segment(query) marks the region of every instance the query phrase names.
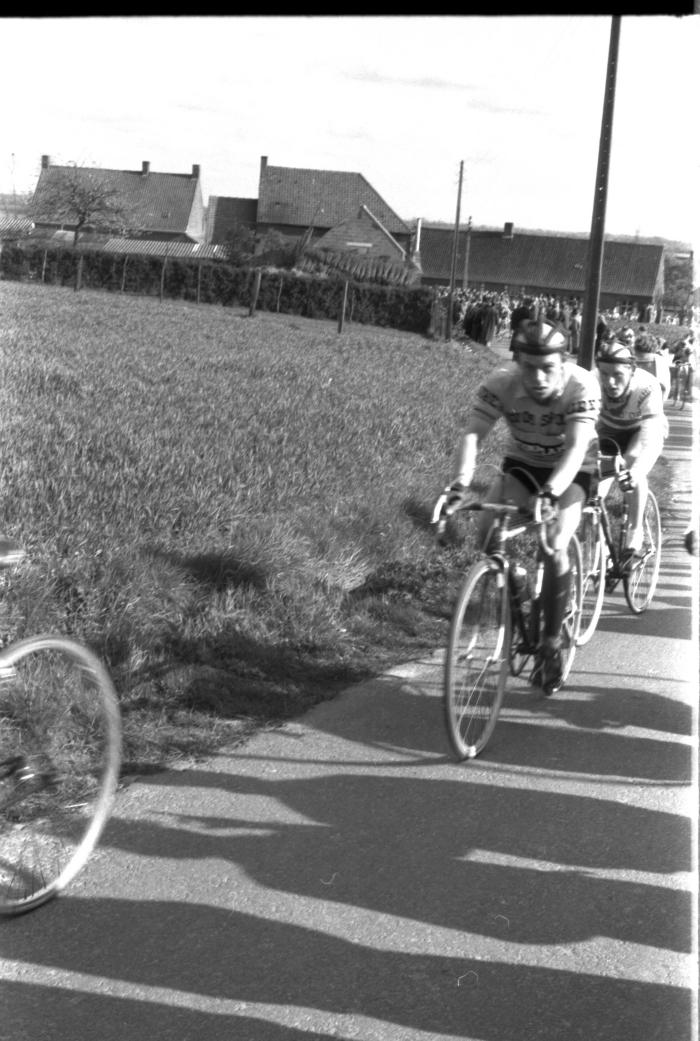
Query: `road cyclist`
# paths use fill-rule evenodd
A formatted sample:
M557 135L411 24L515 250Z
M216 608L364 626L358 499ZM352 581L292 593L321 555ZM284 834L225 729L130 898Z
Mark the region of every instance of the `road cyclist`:
M623 457L627 472L625 489L630 501L630 522L627 534L627 543L623 548L623 567L632 568L641 555L644 536L643 524L648 488L648 475L662 450L667 427L663 407L663 390L657 378L637 364L637 351L613 335L601 342L595 359L601 394L601 402L597 428L600 451L614 455L618 453ZM611 476L602 479L597 490L601 498L605 498L614 480Z
M531 680L546 696L555 693L563 683L561 631L570 595L571 572L568 546L576 531L596 467L596 422L599 410L600 386L594 374L566 359L569 340L564 327L542 317L521 319L514 331L511 342L514 362L488 376L478 389L470 417L459 441L453 480L436 504L434 518L459 509L473 480L480 443L501 418L505 421L509 435L500 473L485 496L487 502L527 507L536 502L538 513L547 523L547 539L553 551L546 559L542 583L543 627ZM481 515L479 536L487 550L492 518L487 511Z

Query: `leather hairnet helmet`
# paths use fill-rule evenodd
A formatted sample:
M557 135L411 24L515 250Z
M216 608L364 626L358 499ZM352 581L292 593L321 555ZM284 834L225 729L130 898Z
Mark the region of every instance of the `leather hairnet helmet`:
M610 337L602 341L596 353L596 363L624 364L634 368L636 364L633 348L629 345L614 337Z
M568 334L562 326L549 320L541 319L524 319L520 321L511 339L511 350L528 354L541 355L564 352L568 348L569 339Z

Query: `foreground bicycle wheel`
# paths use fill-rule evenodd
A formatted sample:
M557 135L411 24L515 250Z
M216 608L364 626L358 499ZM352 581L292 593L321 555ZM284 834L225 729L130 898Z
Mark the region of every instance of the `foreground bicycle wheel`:
M458 759L474 758L484 749L494 730L503 698L509 667L510 617L506 576L499 566L491 560L483 560L473 566L464 581L454 609L446 654L444 694L447 730Z
M562 683L566 680L570 672L575 655L578 642L582 609L583 587L582 575L583 571L581 547L577 536L573 534L568 551L571 575L569 598L561 630L562 640L561 648L562 652Z
M643 525L644 539L641 558L624 577L623 582L625 596L630 609L637 614L641 613L649 607L654 595L659 575L661 552L661 523L657 500L653 492L649 489L643 517Z
M576 642L579 647L589 642L596 628L601 615L605 591L605 581L607 561L607 549L604 535L598 512L593 507L584 507L579 539L580 543L582 563L582 601L579 631Z
M116 694L104 666L86 647L61 637L34 637L12 645L0 653L0 915L15 915L34 909L55 896L78 874L97 842L109 814L118 779L120 763L120 718Z

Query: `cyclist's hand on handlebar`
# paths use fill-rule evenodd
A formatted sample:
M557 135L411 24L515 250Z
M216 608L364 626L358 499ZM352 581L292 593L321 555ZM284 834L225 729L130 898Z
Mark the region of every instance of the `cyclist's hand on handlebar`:
M636 474L633 468L621 470L619 478L619 483L622 490L626 492L633 491L636 487L638 482L637 479Z
M431 521L434 525L446 520L453 513L457 510L464 501L469 486L457 481L455 481L445 489L438 499L435 505Z
M545 487L534 497L533 510L536 519L545 523L555 520L558 514L558 497L554 495L550 489Z

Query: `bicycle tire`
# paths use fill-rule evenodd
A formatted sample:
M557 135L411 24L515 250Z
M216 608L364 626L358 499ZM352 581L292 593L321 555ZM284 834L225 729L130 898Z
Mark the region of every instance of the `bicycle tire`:
M605 591L605 584L607 561L607 548L603 530L598 512L592 507L584 507L580 529L581 533L579 538L582 561L582 589L581 616L577 643L579 647L588 643L594 633L601 615Z
M642 614L649 606L656 590L661 560L661 523L657 500L653 491L649 488L643 516L643 528L644 538L641 561L633 566L630 572L623 576L623 589L629 607L634 614Z
M581 617L583 591L582 578L582 558L581 549L578 537L574 534L570 541L568 551L571 575L569 598L561 630L562 672L562 684L565 682L571 670L576 651Z
M502 702L508 674L511 625L508 590L504 569L497 561L486 559L475 563L465 577L458 595L451 622L445 661L444 684L444 703L447 731L458 760L473 759L482 752L493 734Z
M17 915L40 907L64 889L84 866L98 840L110 813L118 780L121 757L121 726L117 697L107 671L98 658L83 645L60 636L37 636L15 643L0 653L0 915Z

